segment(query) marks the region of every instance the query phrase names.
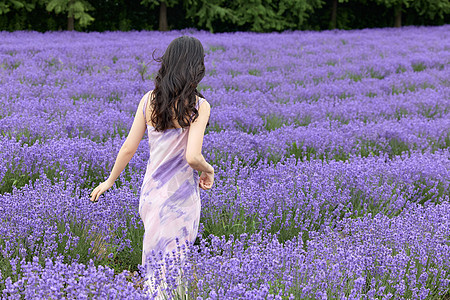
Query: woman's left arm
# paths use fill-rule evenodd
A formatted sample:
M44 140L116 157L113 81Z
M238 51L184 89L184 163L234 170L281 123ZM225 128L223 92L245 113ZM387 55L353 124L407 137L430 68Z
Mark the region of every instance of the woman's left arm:
M107 190L112 187L115 181L120 174L124 169L134 155L146 131L146 122L143 115L143 107L144 99L149 96L147 92L142 98L138 106L131 129L117 156L115 163L110 175L107 180L103 182L94 189L90 195L91 197L90 201L94 202L97 201L100 195Z

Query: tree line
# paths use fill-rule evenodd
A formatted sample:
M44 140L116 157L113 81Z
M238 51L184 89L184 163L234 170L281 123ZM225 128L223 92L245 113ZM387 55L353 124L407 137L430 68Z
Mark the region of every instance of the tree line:
M19 30L51 31L56 30L100 31L159 30L163 31L175 29L192 28L207 30L212 32L243 31L263 32L293 30L357 29L362 28L387 27L399 27L407 25L441 25L450 23L450 0L251 0L91 0L0 0L0 30L10 31Z

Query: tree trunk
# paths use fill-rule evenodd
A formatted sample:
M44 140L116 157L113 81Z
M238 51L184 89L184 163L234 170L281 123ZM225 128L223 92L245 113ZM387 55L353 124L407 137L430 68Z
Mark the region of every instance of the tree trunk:
M159 31L168 31L167 16L167 6L165 2L161 2L160 4L159 21Z
M67 30L72 31L74 30L74 17L72 16L73 17L68 17L68 25Z
M395 22L394 26L397 27L401 27L401 13L402 9L401 7L401 3L399 3L395 8Z
M332 10L330 24L330 29L334 29L336 28L336 24L337 8L338 0L332 0Z

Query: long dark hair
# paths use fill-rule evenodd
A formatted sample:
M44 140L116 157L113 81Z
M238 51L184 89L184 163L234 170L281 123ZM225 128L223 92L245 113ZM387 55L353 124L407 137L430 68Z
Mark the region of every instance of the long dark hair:
M194 37L182 36L175 39L170 43L162 57L154 59L162 64L155 79L155 87L152 93L153 97L151 102L152 108L151 121L156 131L163 131L167 129L175 128L173 121L175 119L182 128L187 127L198 117L198 111L196 108L196 96L204 98L202 94L198 92L197 87L199 83L203 78L205 74L204 56L204 50L200 41Z

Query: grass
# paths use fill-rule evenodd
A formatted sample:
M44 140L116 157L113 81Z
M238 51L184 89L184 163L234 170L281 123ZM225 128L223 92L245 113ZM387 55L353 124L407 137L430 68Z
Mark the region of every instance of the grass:
M308 126L312 121L312 117L309 115L304 116L303 118L297 119L294 120L294 124L296 124L298 126Z
M117 274L126 269L132 272L138 271L137 266L142 262L143 236L145 231L142 222L135 222L131 216L126 214L125 216L126 226L119 226L112 234L112 236L124 241L129 240L131 246L130 248L118 249L113 240L105 249L105 253L110 253L114 255L112 259L108 261L108 266L115 270Z
M14 187L19 189L28 184L33 184L41 175L37 172L37 168L33 168L30 173L26 173L21 170L22 166L19 162L19 164L15 166L14 165L10 165L7 170L0 182L0 195L7 193L12 193ZM55 169L48 167L45 172L49 174L56 174Z
M377 71L374 71L373 67L370 67L368 70L369 73L371 78L384 79L385 77L384 75Z
M258 129L254 127L250 124L245 124L238 120L236 120L233 122L237 125L235 125L238 130L254 135L258 133Z
M286 120L282 117L277 116L273 114L270 115L262 117L265 125L264 124L264 129L267 131L271 131L279 128L286 124L287 124L287 120Z
M411 66L414 72L420 72L426 69L426 66L422 63L414 63L416 64L411 64Z
M329 112L326 114L326 118L330 120L335 120L341 123L342 124L349 124L350 120L351 119L346 119L342 116L338 115L331 115L333 114Z
M0 134L5 137L7 137L11 139L15 139L16 142L20 142L23 147L24 144L31 145L32 145L37 142L37 143L41 144L45 141L45 137L38 134L35 134L31 132L28 128L24 128L17 131L19 132L14 133L7 131L2 130Z
M402 73L406 71L407 69L404 67L400 65L397 67L397 68L395 73L399 74L397 73Z
M371 92L369 92L365 94L366 96L372 98L377 96L377 93Z
M205 134L207 134L211 132L220 132L226 129L222 128L219 124L213 124L215 125L210 125L206 127L205 132Z
M211 235L218 236L224 236L229 240L230 235L237 236L244 233L256 233L258 226L255 215L246 215L242 207L231 209L233 210L223 207L209 207L204 213L206 217L201 220L204 230L203 235L207 237ZM233 207L232 202L229 207Z
M433 119L438 115L440 115L437 117L442 117L442 111L439 106L440 105L436 104L433 106L427 106L422 104L420 114L426 117L426 118Z
M199 84L197 89L201 92L201 91L212 90L214 89L211 86L202 84Z
M231 70L227 73L233 77L231 78L237 77L237 76L242 74L242 72L234 70Z
M389 141L387 150L391 158L394 156L400 155L405 152L409 152L408 153L410 156L411 152L410 150L414 150L415 149L410 149L407 144L403 141L397 138L391 138Z
M367 157L370 155L377 156L383 153L383 149L379 144L374 141L367 139L358 139L357 141L361 156L362 157Z
M357 74L349 72L347 72L347 77L354 81L355 82L361 81L362 77L362 75L361 74Z
M112 103L122 102L121 101L121 99L118 93L112 92L114 93L110 93L112 94L106 98L107 102Z
M77 101L79 101L81 99L85 100L90 99L94 99L95 97L96 96L89 94L83 93L81 94L77 94L71 97L73 100L73 105L76 105Z
M404 108L400 107L397 107L394 113L394 117L398 120L402 119L403 118L409 114L408 110Z
M224 52L226 50L224 46L219 45L217 46L210 46L207 52L207 53L212 52L220 51Z
M250 69L248 72L249 74L255 76L259 76L261 75L261 71L257 69Z

